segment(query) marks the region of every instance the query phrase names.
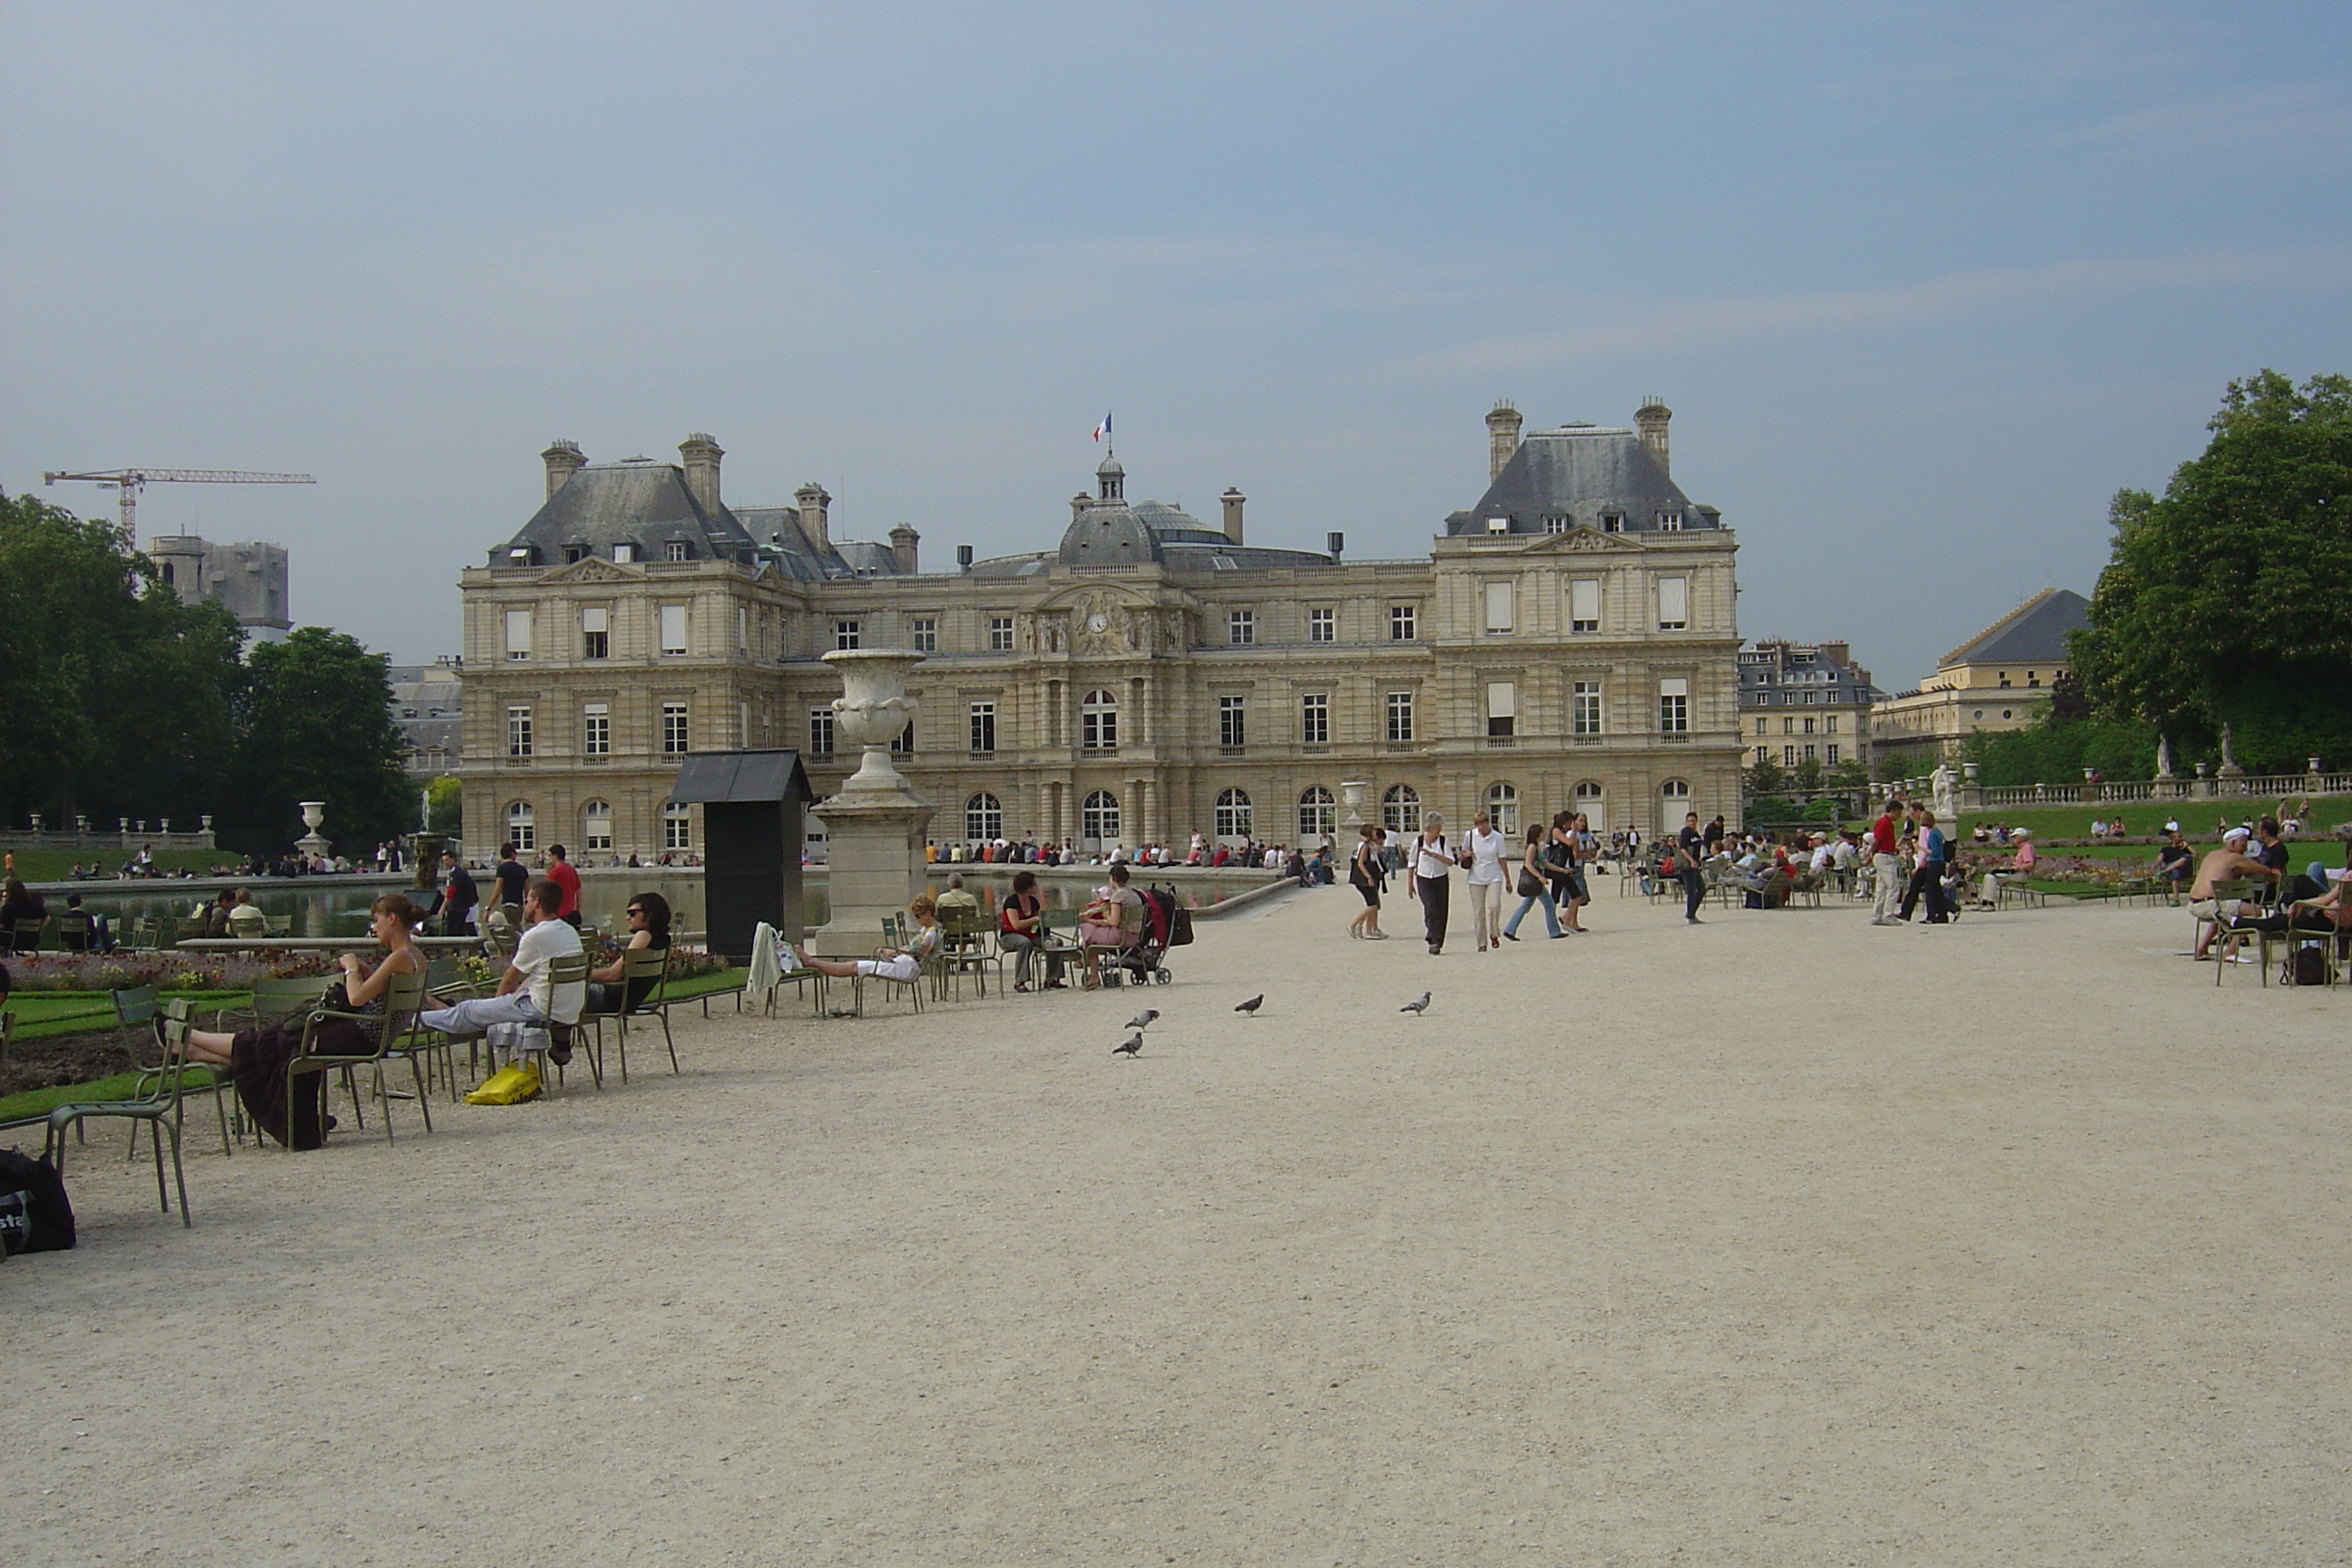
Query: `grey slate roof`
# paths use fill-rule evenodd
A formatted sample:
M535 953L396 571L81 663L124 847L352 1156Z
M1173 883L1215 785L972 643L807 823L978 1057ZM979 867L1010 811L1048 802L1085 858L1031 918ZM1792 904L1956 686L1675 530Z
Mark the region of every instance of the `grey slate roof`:
M506 544L490 552L492 565L508 564L518 548L531 551L530 565L561 564L572 549L610 559L614 543L633 543L639 560L666 560L671 542L684 540L693 560L749 558L754 545L751 535L724 506L709 512L691 495L679 465L635 459L581 468Z
M848 574L836 554L818 549L802 530L798 507L730 508L764 557L771 559L786 576L811 582Z
M1965 664L2058 664L2070 659L2065 634L2088 625L2090 601L2071 590L2046 588L1969 643L1945 655L1938 662L1938 668Z
M674 804L808 801L814 796L796 749L772 749L690 754L683 759L670 798Z
M1571 426L1557 430L1529 432L1475 508L1448 516L1448 534L1486 534L1490 518L1507 517L1511 533L1565 531L1579 526L1601 527L1604 513L1622 514L1626 531L1655 531L1659 512L1674 512L1685 531L1720 527L1718 510L1692 503L1632 430ZM1566 520L1557 529L1546 526L1553 517Z
M1238 570L1268 570L1331 565L1333 558L1321 552L1231 544L1222 528L1212 528L1176 507L1149 499L1132 503L1098 500L1067 525L1055 557L1061 563L1076 565L1137 564L1158 562L1177 573L1202 574Z

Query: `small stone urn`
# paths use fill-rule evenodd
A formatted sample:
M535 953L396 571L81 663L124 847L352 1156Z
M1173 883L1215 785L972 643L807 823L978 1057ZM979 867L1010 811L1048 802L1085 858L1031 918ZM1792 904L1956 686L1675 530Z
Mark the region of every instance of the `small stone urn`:
M1345 810L1341 822L1342 826L1350 830L1360 828L1365 820L1362 815L1368 783L1364 781L1343 781L1340 785L1341 798Z
M907 791L908 782L891 762L889 747L914 719L917 704L905 694L906 673L926 656L911 650L856 649L832 651L822 656L823 661L835 668L844 680L845 695L832 702L837 737L863 748L860 768L843 785L845 793Z
M296 843L306 858L316 858L327 856L331 843L320 835L319 829L322 821L325 805L324 802L302 802L299 806L303 822L309 831Z

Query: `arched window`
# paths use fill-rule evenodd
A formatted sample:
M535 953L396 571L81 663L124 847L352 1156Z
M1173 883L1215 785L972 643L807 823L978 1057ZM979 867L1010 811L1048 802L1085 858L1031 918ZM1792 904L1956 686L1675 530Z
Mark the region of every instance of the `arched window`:
M1684 825L1683 819L1691 810L1691 790L1687 782L1677 779L1669 779L1661 785L1660 797L1662 832L1669 834L1678 831Z
M670 803L663 809L663 848L669 851L688 850L691 848L691 820L690 806Z
M1596 833L1607 831L1604 788L1598 781L1585 780L1578 783L1573 789L1574 811L1587 816L1590 827Z
M1419 833L1421 829L1421 803L1417 791L1412 786L1401 784L1389 787L1381 798L1382 825L1391 835Z
M1118 743L1118 702L1113 692L1106 689L1097 689L1087 693L1081 703L1081 732L1083 748L1091 751L1115 750Z
M985 792L971 795L965 805L965 837L974 841L992 841L1003 836L1003 813L999 798Z
M612 808L608 803L598 800L588 803L583 808L583 843L586 850L610 852L614 847L612 825Z
M517 846L520 851L529 852L536 848L535 835L535 816L532 805L526 802L515 802L507 810L507 839Z
M1517 794L1515 786L1507 782L1498 782L1489 786L1486 795L1486 803L1494 830L1508 837L1516 837L1519 830Z
M1300 795L1297 805L1297 829L1299 841L1303 844L1334 834L1336 819L1334 797L1329 790L1322 786L1311 786Z
M1246 838L1252 835L1253 815L1251 799L1246 793L1237 788L1229 788L1221 792L1216 798L1214 809L1215 832L1217 837Z
M1097 790L1086 795L1081 807L1081 837L1106 845L1118 839L1120 833L1120 818L1118 804L1114 795L1108 791Z

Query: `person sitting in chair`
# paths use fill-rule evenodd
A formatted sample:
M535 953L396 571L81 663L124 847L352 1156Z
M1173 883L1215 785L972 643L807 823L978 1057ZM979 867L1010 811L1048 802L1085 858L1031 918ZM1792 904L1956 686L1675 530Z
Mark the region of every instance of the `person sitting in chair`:
M425 1011L419 1021L424 1027L455 1037L481 1036L499 1025L527 1029L577 1023L585 1002L584 983L555 986L551 971L555 959L582 953L579 932L557 916L564 893L558 884L543 879L529 884L523 907L529 929L524 932L493 996L461 1001L449 1007ZM474 1103L507 1103L536 1094L540 1079L539 1068L519 1051L514 1059L467 1099ZM560 1065L569 1058L568 1047L554 1047L551 1031L551 1058Z
M936 919L937 900L927 891L915 899L909 907L919 929L905 949L880 946L871 959L846 961L823 959L783 945L782 952L797 960L800 967L837 978L875 977L911 984L920 973L921 964L939 948L942 933Z
M1097 889L1096 899L1081 913L1078 934L1084 973L1081 984L1089 990L1101 985L1103 959L1122 951L1128 942L1126 909L1141 907L1141 897L1129 886L1129 873L1123 863L1110 867L1108 885Z
M631 932L619 955L610 963L590 973L586 1013L614 1015L640 1005L659 978L649 974L626 983L626 995L623 990L627 954L649 951L666 952L669 944L672 911L665 898L657 892L644 892L630 898L625 913Z
M2252 837L2251 830L2240 826L2226 830L2221 848L2209 852L2201 862L2190 891L2190 913L2205 924L2193 957L2203 962L2215 937L2238 916L2260 914L2260 905L2247 900L2218 899L2216 890L2221 882L2253 877L2277 878L2278 872L2245 853Z
M1062 952L1050 945L1050 937L1045 926L1043 903L1034 873L1025 869L1015 874L1011 891L999 907L999 939L1001 946L1016 953L1015 991L1030 991L1038 953L1045 952L1047 962L1047 988L1062 987Z

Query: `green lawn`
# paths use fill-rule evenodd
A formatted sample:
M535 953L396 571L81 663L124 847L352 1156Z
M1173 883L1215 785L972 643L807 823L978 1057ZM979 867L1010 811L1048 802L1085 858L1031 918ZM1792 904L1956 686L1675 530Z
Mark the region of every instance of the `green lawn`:
M2037 839L2086 837L2093 818L2112 819L2120 815L2133 837L2158 835L2167 818L2177 816L2191 843L2208 847L2218 841L2216 824L2225 814L2232 824L2275 811L2276 799L2238 798L2103 805L2075 805L2032 809L2000 809L1961 814L1958 829L1963 839L1979 822L2029 827ZM2352 797L2315 798L2301 836L2303 843L2329 837L2338 823L2352 822ZM2152 855L2153 850L2130 846L2117 853ZM2098 851L2066 849L2063 853L2109 853L2105 847Z
M0 849L15 854L17 877L27 881L67 881L74 865L97 861L110 882L116 868L131 857L120 849L91 851L23 848L0 840ZM204 876L219 865L234 866L239 858L227 850L157 850L153 859L163 869L173 872L185 870Z
M101 992L20 992L11 994L5 1010L17 1019L14 1037L19 1041L111 1030L117 1021L109 994ZM250 998L249 991L162 992L163 1000L183 997L194 1000L201 1015L244 1005Z

